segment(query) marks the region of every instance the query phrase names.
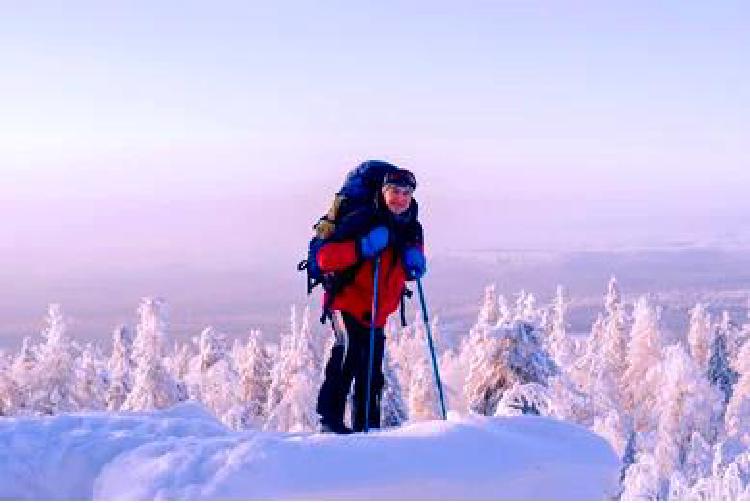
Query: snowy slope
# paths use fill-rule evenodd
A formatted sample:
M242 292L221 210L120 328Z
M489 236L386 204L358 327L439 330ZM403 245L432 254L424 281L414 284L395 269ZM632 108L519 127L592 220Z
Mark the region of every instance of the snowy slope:
M619 463L606 441L575 425L546 418L528 417L501 418L452 416L448 422L435 421L410 424L397 430L376 432L365 435L337 436L314 434L284 434L252 431L236 433L226 429L198 404L186 403L167 411L136 414L75 414L41 419L23 418L0 420L0 498L37 499L248 499L269 498L292 499L606 499L616 491Z

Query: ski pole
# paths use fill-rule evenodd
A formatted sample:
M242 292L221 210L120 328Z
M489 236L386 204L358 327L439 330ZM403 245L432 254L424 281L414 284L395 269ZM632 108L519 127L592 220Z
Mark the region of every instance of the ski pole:
M378 280L380 265L380 254L375 259L374 270L372 311L371 316L370 338L369 345L369 358L367 379L365 419L364 432L368 433L369 427L371 391L373 367L374 355L375 329L375 323L378 304Z
M438 364L435 352L428 315L421 279L415 274L422 311L422 316L426 329L428 343L432 359L434 374L438 390L442 416L443 420L447 419L443 390L438 368Z

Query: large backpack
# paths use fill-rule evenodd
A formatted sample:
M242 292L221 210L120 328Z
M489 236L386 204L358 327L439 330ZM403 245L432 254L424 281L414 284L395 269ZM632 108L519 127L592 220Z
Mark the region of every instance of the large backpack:
M335 195L333 203L327 213L321 217L313 227L314 235L308 246L307 258L299 262L297 266L298 271L307 271L307 294L311 294L317 285L322 285L327 294L327 298L321 318L321 323L325 323L326 319L330 317L330 306L336 294L345 286L351 282L362 263L361 261L344 271L333 273L323 273L317 262L317 253L324 244L330 241L354 238L361 230L358 217L372 215L386 174L398 170L396 166L385 161L371 160L362 163L348 173L342 187ZM410 296L411 292L406 290L404 294Z

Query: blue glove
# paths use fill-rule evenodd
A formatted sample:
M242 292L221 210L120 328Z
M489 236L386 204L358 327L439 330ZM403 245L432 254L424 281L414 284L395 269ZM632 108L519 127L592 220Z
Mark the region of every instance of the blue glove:
M407 278L410 280L414 280L423 277L427 270L426 263L426 259L424 254L418 247L410 247L405 250L403 259L405 268L407 272Z
M361 238L360 245L361 256L368 259L373 257L383 250L387 246L389 239L389 232L386 226L380 226L374 228Z

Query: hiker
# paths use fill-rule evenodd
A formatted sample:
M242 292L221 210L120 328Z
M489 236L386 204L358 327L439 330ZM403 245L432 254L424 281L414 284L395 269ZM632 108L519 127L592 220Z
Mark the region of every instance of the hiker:
M366 401L373 302L375 258L380 256L377 308L374 318L375 332L370 395L369 428L380 428L381 397L384 381L382 366L385 339L383 328L389 315L395 311L403 300L406 281L420 278L426 273L426 261L423 251L422 227L417 220L417 205L412 195L416 187L416 180L411 172L380 161L367 161L359 169L368 169L368 163L379 163L388 167L370 203L342 218L333 236L320 247L315 258L318 266L325 273L353 271L352 277L336 292L326 291L324 298L324 311L329 310L336 339L325 372L325 378L319 393L317 411L321 417L321 431L339 433L365 431ZM352 417L352 430L344 425L345 404L353 381L354 385Z

